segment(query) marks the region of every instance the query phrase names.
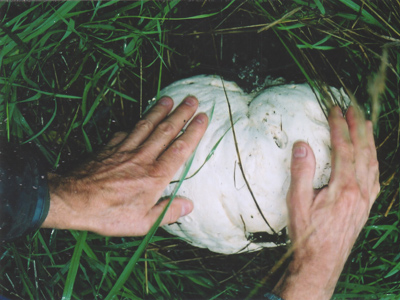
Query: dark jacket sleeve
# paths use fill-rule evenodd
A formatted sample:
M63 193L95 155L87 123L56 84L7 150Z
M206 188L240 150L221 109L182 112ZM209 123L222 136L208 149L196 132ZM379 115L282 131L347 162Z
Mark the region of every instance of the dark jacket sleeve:
M44 167L35 156L32 151L22 150L8 143L1 141L0 156L0 240L2 243L11 241L28 234L38 229L44 221L48 213L50 200L47 179L47 173Z

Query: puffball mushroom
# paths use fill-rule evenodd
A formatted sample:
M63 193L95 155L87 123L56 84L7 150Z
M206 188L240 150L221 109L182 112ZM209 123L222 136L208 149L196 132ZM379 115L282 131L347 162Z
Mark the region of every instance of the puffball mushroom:
M167 231L182 238L195 246L208 248L212 251L228 254L259 250L263 247L274 247L285 242L281 235L287 225L288 217L286 197L290 181L290 167L292 144L299 139L308 142L313 149L316 159L316 171L313 183L315 189L327 184L330 177L330 136L328 123L315 95L307 84L290 84L271 87L255 94L247 94L233 82L222 81L220 77L201 75L178 81L162 90L160 94L169 96L175 100L175 107L189 94L194 95L199 101L198 112L206 112L210 118L208 128L197 148L190 170L176 195L191 199L194 203L193 213L179 219L176 223L164 226ZM182 169L175 176L174 181L164 191L163 196L168 197L173 193L182 173ZM331 92L338 98L348 98L332 87ZM234 125L236 144L232 128L231 121ZM230 115L227 98L231 108ZM241 161L243 174L239 164Z

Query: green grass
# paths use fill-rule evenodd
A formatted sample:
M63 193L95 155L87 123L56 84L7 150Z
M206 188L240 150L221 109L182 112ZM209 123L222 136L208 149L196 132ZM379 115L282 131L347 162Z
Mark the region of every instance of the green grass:
M400 210L399 206L400 84L400 4L397 0L389 1L323 0L305 1L227 2L93 2L0 2L0 134L4 141L38 146L49 168L64 173L106 142L114 131L131 129L152 97L159 94L160 88L178 79L197 74L219 74L248 88L252 87L252 81L240 80L237 75L255 59L263 66L253 72L261 78L267 75L282 76L290 81L311 83L317 93L324 95L324 85L343 87L352 92L370 119L380 111L376 122L376 139L381 172L382 190L373 208L368 222L352 252L335 291L334 299L400 299ZM2 246L0 257L0 293L15 299L101 299L115 295L114 299L232 299L246 297L287 250L283 247L246 254L225 256L194 248L160 230L151 238L113 238L71 231L41 230L21 240ZM371 93L369 88L374 79L385 80L384 93ZM281 275L284 265L266 283L259 295L269 290ZM387 50L388 64L385 73L379 72L384 44Z

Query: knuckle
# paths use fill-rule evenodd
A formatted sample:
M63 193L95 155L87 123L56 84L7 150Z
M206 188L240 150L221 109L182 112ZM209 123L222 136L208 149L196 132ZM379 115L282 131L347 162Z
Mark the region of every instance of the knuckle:
M161 123L158 127L160 131L163 135L170 136L175 134L176 130L176 129L173 123L169 121L164 121L166 122Z
M349 154L353 155L354 153L354 148L353 144L352 144L348 141L344 139L343 139L339 141L336 141L335 145L336 151L337 151L344 154Z
M379 172L379 163L377 159L372 159L370 162L370 167L373 171L378 172Z
M360 187L357 183L353 183L348 185L344 193L344 197L347 201L349 207L356 205L362 210L360 211L365 211L369 212L370 204L370 199L371 197L370 192L368 186L366 186Z
M154 124L148 119L142 119L138 121L135 126L136 129L142 131L152 131L154 128Z
M371 158L372 156L372 152L370 148L369 146L368 148L367 144L361 151L362 155L363 155L367 158Z
M313 174L315 169L315 165L313 164L311 164L307 161L296 161L296 163L295 164L292 160L291 167L291 174L293 175L297 175L301 176L304 174L308 174L306 175Z
M175 205L171 205L168 209L168 211L166 215L164 220L165 224L170 224L176 222L178 218L179 214L180 213L176 210L178 209Z
M345 191L346 198L347 198L352 201L355 200L359 200L357 199L361 198L361 190L357 183L350 183L352 184L348 184Z
M354 153L354 149L353 145L346 143L343 142L336 145L335 150L336 153L339 159L342 158L350 162L350 161L354 161L355 157Z
M168 209L162 220L161 224L164 225L165 225L169 224L174 223L173 212L174 208L173 210L173 205L171 205Z
M159 178L162 180L167 177L169 176L169 171L164 165L156 164L149 170L148 175L152 178Z
M183 155L188 154L186 153L190 152L190 147L188 143L184 140L180 139L177 139L171 146L173 152L178 155L182 154Z

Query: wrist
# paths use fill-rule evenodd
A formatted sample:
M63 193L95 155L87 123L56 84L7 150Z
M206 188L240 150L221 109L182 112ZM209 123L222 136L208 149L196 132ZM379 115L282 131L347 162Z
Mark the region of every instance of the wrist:
M78 223L77 225L78 215L77 210L75 210L72 204L74 201L74 197L73 192L69 191L72 189L64 189L66 179L61 177L62 176L52 173L48 173L48 183L50 199L50 205L48 214L41 227L44 228L69 229L75 229L80 230Z
M334 269L324 262L304 259L305 260L293 260L289 265L286 271L274 289L273 292L286 300L297 299L306 299L310 300L315 299L321 300L324 299L330 299L334 291L341 270L338 272Z

